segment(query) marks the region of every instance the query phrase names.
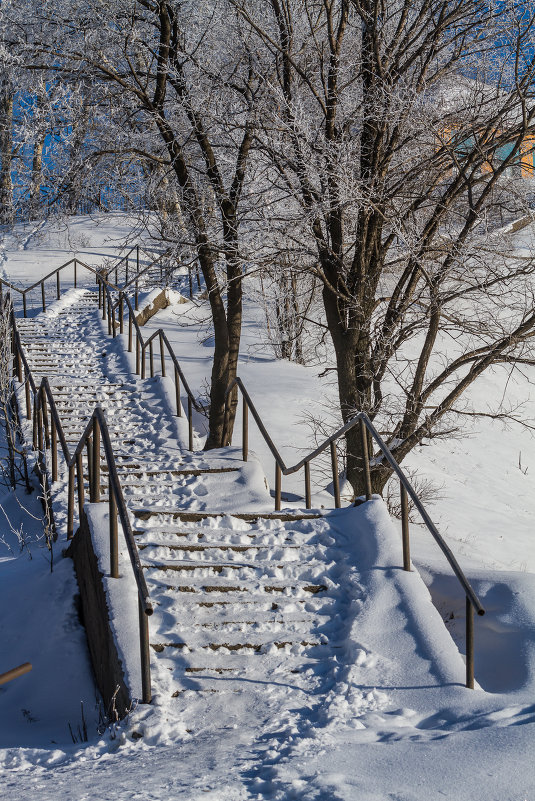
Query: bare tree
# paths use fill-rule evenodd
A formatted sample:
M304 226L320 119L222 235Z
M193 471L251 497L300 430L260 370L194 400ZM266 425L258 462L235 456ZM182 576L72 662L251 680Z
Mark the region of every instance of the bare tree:
M385 434L398 461L425 437L445 436L456 427L454 412L465 390L491 365L527 359L535 325L531 277L535 266L532 258L516 258L490 230L498 204L519 211L525 198L518 188L523 161L529 158L528 136L535 130L533 4L488 4L471 0L393 0L268 0L231 0L273 68L265 71L271 99L256 141L266 167L266 196L272 198L265 216L264 250L290 252L321 281L325 315L335 355L341 416L345 422L361 409L367 412ZM360 442L356 428L347 435L347 474L357 494L364 490ZM382 490L390 471L380 460L374 460L372 479L375 491Z
M0 57L2 65L0 69L0 224L8 225L12 224L14 217L13 186L11 174L14 154L13 150L14 146L13 136L14 120L14 98L15 90L13 81L15 69L14 60L0 40ZM0 25L0 38L2 34L2 29Z
M18 416L18 409L14 393L12 374L13 357L11 346L11 317L12 309L10 300L2 295L0 299L0 422L4 429L7 451L7 459L2 461L0 465L4 477L9 485L13 489L20 483L24 484L28 493L32 490L28 469L27 451Z
M399 461L425 437L445 436L456 428L462 395L489 366L531 359L529 348L535 328L532 292L533 260L510 253L495 225L526 209L529 197L522 184L535 132L533 3L488 4L479 0L215 0L200 4L191 0L118 0L112 3L60 1L5 3L19 17L32 6L33 33L20 39L28 68L52 71L70 86L91 85L91 102L99 114L99 132L110 131L94 149L94 158L135 159L171 202L156 201L167 235L195 254L203 274L214 326L215 347L210 396L210 426L207 448L221 445L225 391L236 370L240 342L244 264L287 263L308 271L322 286L323 311L334 351L341 419L345 421L361 409L375 419ZM355 429L347 435L347 474L357 494L363 490L361 445ZM373 462L373 485L380 492L390 472L379 459Z
M310 319L311 310L316 306L316 292L318 281L307 271L302 271L288 263L288 259L282 254L281 259L272 265L263 265L259 271L261 291L260 303L264 306L267 334L276 358L285 359L301 364L305 364L310 360L309 353L314 349L311 340L315 340L313 327L318 322Z
M45 1L36 15L34 40L28 56L34 66L54 70L62 79L74 82L77 76L91 82L93 100L98 93L100 106L109 108L107 123L112 133L99 143L98 154L125 158L136 156L142 164L154 163L175 195L164 207L167 218L174 210L177 220L177 234L185 246L194 247L207 290L215 334L215 347L211 382L209 432L206 448L219 447L222 439L226 388L236 373L241 330L243 257L239 232L244 215L244 188L254 126L258 91L261 81L252 51L240 33L240 21L227 0L213 0L206 4L140 0L132 3L121 0L105 8L90 0L82 15L76 13L76 26L70 24L76 4L65 1L62 5Z

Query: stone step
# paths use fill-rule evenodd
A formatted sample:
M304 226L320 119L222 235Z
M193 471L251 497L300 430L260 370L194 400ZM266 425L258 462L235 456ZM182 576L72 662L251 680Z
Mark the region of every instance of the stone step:
M54 394L58 393L58 394L72 398L73 392L76 388L77 391L85 390L89 394L96 394L103 391L109 394L122 391L127 394L131 393L132 389L128 384L122 383L107 382L98 386L88 383L82 383L75 385L71 384L67 385L61 384L51 385Z
M321 518L323 516L320 512L292 513L285 512L261 513L219 512L192 512L181 510L171 510L164 508L135 508L130 511L136 518L142 520L148 520L152 517L159 515L166 516L186 522L198 522L210 518L221 518L230 516L237 519L251 522L255 522L259 520L269 520L292 521Z
M273 613L263 615L258 618L246 618L242 609L237 609L230 619L224 619L220 616L213 619L201 618L184 618L184 623L180 624L180 617L170 630L165 624L165 618L158 622L157 615L152 618L150 629L152 638L162 641L172 640L178 633L195 632L195 639L201 638L205 641L208 639L217 640L232 634L234 638L240 639L246 631L249 637L265 639L266 636L279 638L281 631L285 632L285 637L300 635L305 631L316 630L325 623L327 616L308 615L303 613L284 616Z
M317 550L315 546L297 545L282 545L278 547L271 545L234 545L222 541L208 544L191 544L169 545L166 543L138 543L138 549L141 553L151 548L157 551L168 550L178 554L181 553L187 553L191 556L197 554L211 554L214 552L229 551L235 553L245 553L277 550L300 551L308 551Z
M275 621L279 622L300 620L319 621L329 619L334 612L335 602L331 596L312 595L297 599L290 596L281 596L274 600L272 595L253 596L244 593L240 598L231 597L219 600L196 598L192 595L182 595L179 599L171 592L163 591L155 601L155 611L152 619L156 621L165 620L167 616L197 624L208 624L219 623L224 624L228 621L246 623Z
M148 486L138 480L148 478L156 478L160 477L169 479L178 478L198 477L202 475L207 475L223 473L238 472L240 468L210 469L170 469L149 470L143 471L140 467L140 465L136 465L132 470L123 466L118 466L117 471L123 488L136 488L142 491ZM101 463L101 472L108 473L109 469L107 462ZM107 490L107 484L101 484L101 491ZM84 473L84 478L87 478L87 473Z
M209 593L210 598L227 597L231 594L233 598L242 594L260 595L269 594L275 597L281 594L297 593L298 598L327 592L329 586L321 582L310 581L294 582L290 584L283 580L268 580L264 583L253 587L234 581L215 578L208 582L199 579L198 583L194 581L192 576L176 576L176 581L171 581L175 576L172 571L166 571L165 580L158 580L157 576L146 575L147 582L154 588L154 592L159 592L158 588L164 586L168 591L184 593Z
M154 572L167 574L171 572L177 574L183 574L194 579L203 578L209 576L233 573L237 576L242 575L244 580L265 581L274 574L280 580L290 577L295 580L302 574L317 570L321 575L321 570L324 566L323 562L311 558L307 563L297 560L284 559L282 553L263 561L259 560L250 562L240 561L236 558L232 560L220 561L213 561L196 559L162 559L161 555L152 560L145 552L142 556L142 568L149 573L154 581Z
M319 642L320 633L317 628L325 624L325 619L306 618L286 620L268 619L260 621L233 620L208 622L188 621L187 625L182 626L178 625L169 631L155 625L151 626L151 639L155 642L167 643L178 642L195 642L196 647L205 647L209 645L234 641L241 642L245 641L260 644L271 642L303 642L303 638L316 637L315 641Z
M319 640L294 638L290 635L286 637L270 637L252 636L248 633L247 639L226 638L222 637L220 642L210 641L210 637L206 637L207 641L197 646L192 646L190 642L177 639L168 641L150 642L151 647L158 653L171 650L178 651L187 648L191 655L204 650L227 652L233 652L237 651L259 653L274 649L281 650L287 650L296 649L300 654L304 650L315 648L320 649L324 647Z
M291 545L302 546L310 544L325 544L323 538L311 542L311 536L310 532L285 527L282 531L275 529L252 528L243 530L220 527L214 528L208 526L187 528L161 524L154 527L140 528L138 525L132 530L139 544L151 544L169 547L178 542L177 548L181 548L183 543L187 545L210 545L224 542L228 546L248 546L257 545L261 547L287 547ZM328 539L327 544L332 540Z

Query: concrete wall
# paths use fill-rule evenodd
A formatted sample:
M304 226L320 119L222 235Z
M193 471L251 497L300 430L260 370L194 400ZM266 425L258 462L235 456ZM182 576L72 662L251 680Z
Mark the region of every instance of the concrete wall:
M87 518L84 512L79 530L75 534L67 553L73 560L81 598L82 614L88 642L96 683L105 703L107 713L111 720L124 717L130 709L131 703L130 694L125 682L122 666L118 656L109 621L109 612L101 575L93 548Z

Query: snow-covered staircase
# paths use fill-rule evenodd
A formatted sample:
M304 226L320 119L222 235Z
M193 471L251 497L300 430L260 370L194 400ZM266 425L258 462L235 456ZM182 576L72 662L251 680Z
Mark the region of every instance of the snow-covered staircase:
M329 592L336 587L333 574L336 568L326 560L326 551L332 542L326 522L309 517L287 520L249 515L221 516L173 512L151 515L134 511L137 519L135 531L151 595L158 603L151 625L151 645L171 671L178 690L190 673L202 678L204 688L210 676L225 674L266 680L273 671L299 673L308 663L324 656L322 625L329 621L334 601Z
M110 340L101 321L94 290L72 290L43 314L17 322L22 343L36 383L43 376L48 376L69 448L76 446L96 404L100 403L108 422L122 488L128 507L144 573L155 610L150 620L151 670L156 697L177 698L187 690L219 690L244 686L243 681L263 684L277 677L296 684L299 674L329 660L338 647L332 637L333 616L337 614L340 565L330 554L334 539L327 520L314 513L278 514L270 512L271 500L258 465L239 461L234 453L190 453L185 450L180 424L167 406L157 379L141 381L130 372L120 340ZM64 466L52 491L55 521L61 537L66 517L66 471ZM107 465L101 464L101 501L107 501ZM127 646L119 656L127 661ZM331 629L328 643L325 630Z

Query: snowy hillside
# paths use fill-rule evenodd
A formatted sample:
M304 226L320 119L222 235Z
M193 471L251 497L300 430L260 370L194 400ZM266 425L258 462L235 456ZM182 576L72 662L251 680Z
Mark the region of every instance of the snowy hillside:
M296 585L302 576L329 589L325 599L298 595L298 602L282 593L297 638L310 625L325 658L310 658L305 644L266 645L267 622L247 632L248 643L258 647L245 655L229 650L231 674L184 678L175 698L168 697L188 653L203 653L203 627L215 626L207 608L197 620L188 600L175 602L167 578L167 605L155 615L154 630L161 634L163 656L154 655L156 696L150 708L139 704L120 725L106 726L99 718L88 655L75 604L76 587L70 560L61 558L61 542L55 548L53 573L40 533L40 507L35 497L2 489L1 506L7 519L0 538L0 671L31 660L33 672L0 689L0 769L3 799L167 799L349 801L424 801L441 798L463 801L527 801L535 796L535 550L533 537L535 444L529 427L502 420L468 415L462 436L418 447L403 464L437 487L428 509L483 602L488 614L476 621L476 691L462 687L464 635L464 598L435 544L420 525L412 525L412 557L430 591L435 607L417 573L402 573L399 522L391 520L379 498L356 509L335 510L325 477L316 474L312 505L324 516L287 527L280 541L273 523L237 523L235 517L202 524L207 530L181 526L191 553L203 538L217 551L232 543L221 580L237 574L243 587L289 577ZM163 456L172 454L175 479L128 490L134 507L170 499L192 511L271 511L273 503L262 477L273 487L273 460L253 424L249 435L253 459L230 484L217 477L177 479L177 464L198 470L211 463L205 454L185 455L186 425L166 422L170 396L165 381L140 382L132 377L132 361L120 341L112 342L88 305L78 316L68 317L85 292L71 292L34 321L44 327L71 325L67 369L82 372L81 363L90 365L84 381L131 382L147 412L131 421L125 408L113 422L129 444L136 426L149 425L127 456L151 459L148 469L162 468ZM320 367L275 360L266 346L264 310L248 301L239 372L284 458L292 464L315 443L305 415L320 416L335 388ZM0 275L15 284L28 285L75 255L95 266L137 240L125 215L98 219L80 218L59 227L20 228L0 246ZM213 344L201 298L159 311L144 328L149 331L164 327L196 395L205 393ZM511 409L532 424L534 367L525 366L520 375L496 369L475 383L466 409ZM184 614L201 631L178 656L167 653L166 626L174 613ZM283 482L283 507L302 507L303 483L300 473ZM511 248L532 250L535 229L511 235ZM302 573L288 545L303 548L309 562ZM205 433L201 415L195 418L198 448ZM150 543L150 520L139 541ZM119 644L126 662L132 643ZM160 569L148 544L145 557ZM253 547L256 555L246 559L242 550ZM228 647L232 634L218 644ZM237 447L230 458L240 461Z

